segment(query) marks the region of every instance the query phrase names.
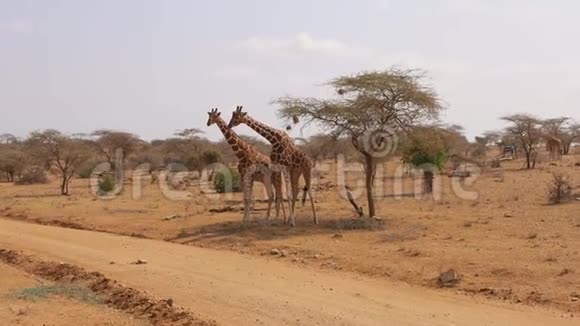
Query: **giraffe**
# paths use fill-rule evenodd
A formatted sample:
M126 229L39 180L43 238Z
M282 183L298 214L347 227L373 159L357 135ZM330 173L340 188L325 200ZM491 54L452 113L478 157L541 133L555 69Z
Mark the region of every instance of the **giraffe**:
M562 147L562 141L558 138L552 135L548 135L544 138L546 138L546 149L550 154L550 160L559 160L561 159Z
M276 165L275 169L280 169L282 174L289 174L291 191L289 192L290 206L289 210L290 214L291 225L295 227L295 202L299 191L298 184L300 176L304 175L305 185L303 192L302 204L304 205L307 193L309 195L313 214L314 223L318 225L318 219L316 213L311 187L313 162L303 151L299 150L292 140L284 131L273 128L250 117L246 112L242 111L243 106L238 106L233 113L228 127L232 128L241 124L245 124L251 128L270 142L272 146L271 159L272 164Z
M216 108L207 113L209 116L207 126L211 126L212 124L216 124L233 150L239 162L237 167L242 179L242 187L244 195L244 223L249 219L251 208L251 201L253 182L256 181L263 183L266 188L268 196L268 202L267 219L270 218L272 199L272 185L274 186L276 201L276 216L279 217L279 211L281 203L284 220L286 220L286 214L282 199L282 181L280 173L272 173L270 158L260 152L254 147L243 140L232 130L226 125L225 121L221 118L221 114Z

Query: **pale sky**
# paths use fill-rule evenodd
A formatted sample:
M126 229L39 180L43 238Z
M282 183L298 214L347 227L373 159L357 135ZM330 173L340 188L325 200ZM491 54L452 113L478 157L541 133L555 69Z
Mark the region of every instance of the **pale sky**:
M528 112L543 116L570 116L580 121L580 2L560 0L372 0L364 1L316 0L274 1L270 0L220 1L86 0L0 0L0 131L23 136L36 129L54 128L68 133L92 131L101 128L127 130L148 139L169 137L177 129L201 127L210 139L220 139L219 130L205 126L209 109L219 107L228 119L234 107L240 103L257 119L282 128L269 101L281 95L324 96L328 91L320 84L340 75L398 65L428 70L431 82L449 107L442 118L447 122L464 125L469 137L503 126L498 117L511 113Z

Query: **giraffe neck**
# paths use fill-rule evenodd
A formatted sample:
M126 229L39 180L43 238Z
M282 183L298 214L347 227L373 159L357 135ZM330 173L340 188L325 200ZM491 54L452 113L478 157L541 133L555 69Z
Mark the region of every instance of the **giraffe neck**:
M232 148L237 158L240 159L244 158L246 155L244 148L245 143L234 131L227 127L227 125L224 120L220 118L216 123L223 134L227 142Z
M280 144L284 136L281 131L266 125L250 117L247 117L246 125L251 128L258 133L267 140L273 145Z

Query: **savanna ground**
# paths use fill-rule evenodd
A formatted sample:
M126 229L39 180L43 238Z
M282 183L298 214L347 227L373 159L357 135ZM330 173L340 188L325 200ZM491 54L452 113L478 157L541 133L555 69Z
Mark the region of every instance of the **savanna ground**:
M443 191L440 200L418 199L411 196L393 197L393 174L398 164L391 162L384 165L383 192L377 199L380 220L356 220L352 207L339 193L335 163L329 162L315 193L317 211L321 221L320 225L313 225L308 202L303 208L299 203L297 226L292 228L273 218L271 222L264 222L265 202L256 203L255 221L246 226L241 224L241 194L228 198L203 195L198 185L191 185L186 190L191 194L188 200L171 200L164 196L157 185L143 182L142 198L134 199L131 184L127 183L119 196L110 200L97 199L88 191L88 180L74 180L71 197L59 197L56 183L31 186L0 185L0 217L68 227L94 230L163 240L189 245L224 250L282 260L308 268L340 270L430 287L436 286L434 279L442 272L451 268L458 272L461 279L450 291L484 296L516 303L548 305L571 313L580 313L580 201L575 200L559 205L548 205L547 186L554 172L565 173L572 178L575 192L579 193L580 167L574 165L580 161L580 156L571 155L554 164L544 163L534 170L522 170L522 161L504 162L499 169L485 169L480 176L469 178L463 182L463 188L479 194L476 200L460 199L451 188L451 178L439 176ZM362 174L355 169L347 174L348 185L353 186L357 180L362 180ZM404 193L412 193L414 180L410 178L404 181ZM359 204L365 204L364 197L360 197ZM274 248L281 254L271 255Z

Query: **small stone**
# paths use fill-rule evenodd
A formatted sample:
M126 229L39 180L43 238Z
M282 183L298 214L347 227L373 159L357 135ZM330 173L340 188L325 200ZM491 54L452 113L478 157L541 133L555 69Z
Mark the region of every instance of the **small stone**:
M168 216L162 218L163 221L167 221L175 219L180 217L180 215L176 214Z
M440 285L441 286L445 287L449 287L453 286L459 282L459 276L457 272L453 269L449 269L448 271L441 273L437 279Z
M281 250L280 252L280 256L282 257L286 257L288 256L288 252L284 250Z
M276 249L272 249L270 252L270 255L281 255L281 254L280 250Z
M504 218L512 218L513 216L513 214L509 213L505 213L504 216Z
M148 263L147 261L142 259L139 259L135 261L131 264L140 265L146 264Z

